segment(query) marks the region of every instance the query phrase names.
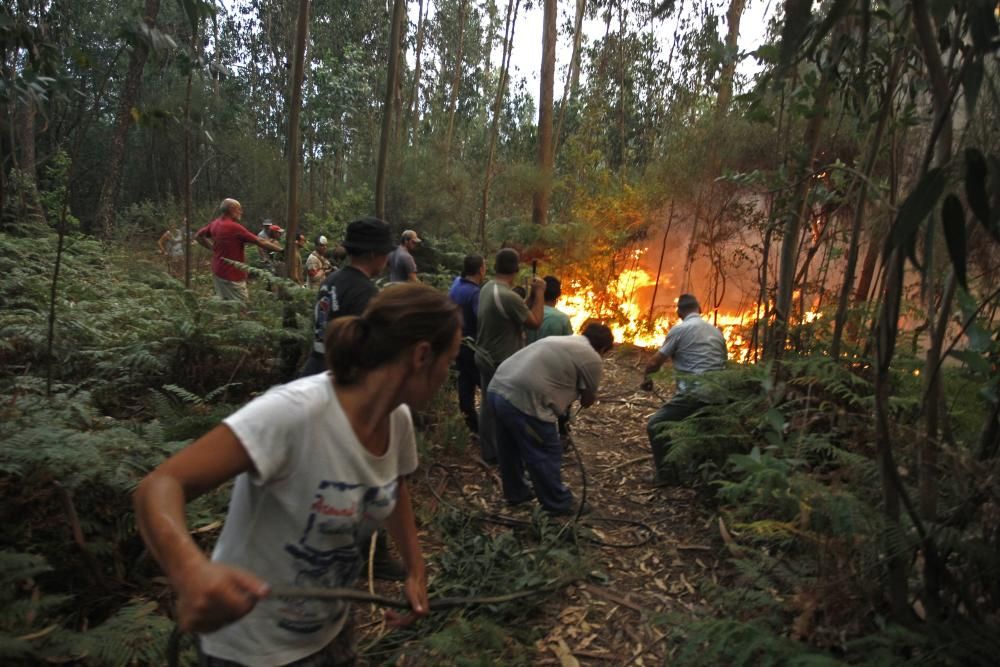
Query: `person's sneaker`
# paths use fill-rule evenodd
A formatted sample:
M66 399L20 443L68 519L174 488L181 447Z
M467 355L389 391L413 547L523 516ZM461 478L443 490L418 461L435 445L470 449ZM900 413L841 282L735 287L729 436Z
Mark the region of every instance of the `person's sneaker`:
M519 506L532 501L536 498L533 494L529 494L519 499L509 499L505 498L506 504L510 507L514 507Z

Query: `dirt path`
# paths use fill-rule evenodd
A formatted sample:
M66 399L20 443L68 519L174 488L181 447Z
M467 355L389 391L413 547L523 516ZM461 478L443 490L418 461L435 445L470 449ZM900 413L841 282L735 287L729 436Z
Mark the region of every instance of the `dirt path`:
M667 613L696 614L707 606L699 591L700 582L720 577L718 533L711 516L705 511L692 490L681 488L651 489L645 483L652 470L645 425L647 417L662 404L662 399L636 388L641 379L636 353L623 351L605 363L600 402L588 410L578 413L572 437L582 456L588 480L588 499L596 515L644 521L655 533L644 546L628 549L593 547L591 559L607 574L608 580L602 587L589 583L571 587L553 608L553 623L544 643L551 657L539 653L539 664L561 664L560 655L570 652L581 664L647 665L664 664L668 650L664 635L649 622L653 616ZM599 537L604 532L610 542L628 542L634 531L606 531L596 522ZM578 468L570 462L564 469L572 489L579 494L580 484Z
M545 632L533 665L661 665L669 660L666 637L650 620L667 613L693 615L705 611L706 604L699 590L701 583L722 577L721 544L715 522L690 488L651 489L645 483L652 471L645 426L646 420L664 401L662 386L657 395L639 390L638 352L622 349L605 362L600 401L590 409L578 412L572 426L572 439L581 456L587 476L587 500L594 512L583 520L600 540L621 544L640 542L646 534L635 527L592 520L594 516L641 521L654 531L650 539L637 548L586 546L590 571L604 573L605 581L574 584L549 600L537 625ZM449 462L465 495L464 500L484 511L509 513L499 493L499 478L473 462L474 448ZM574 452L564 456L564 478L578 499L582 492L581 476ZM424 537L425 549L432 554L436 549L433 533ZM433 497L425 482L416 492L423 501ZM510 530L499 526L485 530Z

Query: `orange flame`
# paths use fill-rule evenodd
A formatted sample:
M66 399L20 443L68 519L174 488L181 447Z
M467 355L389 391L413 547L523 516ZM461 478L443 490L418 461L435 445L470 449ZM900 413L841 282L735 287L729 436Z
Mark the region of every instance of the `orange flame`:
M575 331L579 331L588 319L604 320L611 329L617 343L626 342L647 349L661 346L668 330L677 321L675 313L656 317L650 326L648 322L648 305L643 307L635 297L637 290L644 287L652 287L656 282L653 276L642 268L625 270L607 285L602 293L585 287L578 281L571 281L556 306L568 315ZM715 310L702 315L721 330L726 340L730 359L741 362L747 359L751 343L750 336L754 323L766 315L767 307L755 305L742 312L726 312ZM822 313L806 312L805 321L812 322L819 318ZM661 281L661 288L670 282L667 278ZM602 313L599 304L609 304Z

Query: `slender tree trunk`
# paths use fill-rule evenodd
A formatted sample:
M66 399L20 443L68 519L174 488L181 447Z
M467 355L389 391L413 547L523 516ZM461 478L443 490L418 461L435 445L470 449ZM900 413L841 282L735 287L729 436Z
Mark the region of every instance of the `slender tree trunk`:
M670 211L668 217L668 222L664 232L654 286L650 306L648 318L648 325L652 329L654 311L661 273L667 245L667 239L673 223L675 214L675 199L671 198Z
M300 259L296 242L298 228L299 206L299 185L302 156L302 146L300 124L306 43L308 39L310 6L310 0L300 0L293 59L290 96L288 152L288 184L287 229L285 251L286 275L297 283L302 283Z
M730 0L727 16L727 23L726 52L719 79L719 91L717 99L716 114L721 117L728 112L732 99L738 52L738 42L741 20L746 4L746 0Z
M448 107L448 121L445 146L445 155L446 161L450 161L456 111L461 81L464 47L464 32L468 0L461 0L459 7L458 32L457 36L456 59L451 83Z
M874 133L868 144L868 152L863 165L863 174L858 183L858 192L855 204L845 269L835 317L835 323L831 346L831 357L835 360L839 358L843 331L846 322L850 296L854 283L864 216L867 205L868 186L878 155L892 105L892 101L900 68L902 64L902 51L898 51L891 66Z
M185 217L184 224L184 281L186 289L190 289L191 275L191 243L192 191L191 156L192 151L191 122L191 103L193 83L193 68L188 71L185 92L183 184L183 192ZM192 31L192 50L198 52L198 31L195 27Z
M538 163L540 184L533 197L532 220L533 224L544 225L547 221L554 158L553 151L553 108L557 12L556 0L543 0L543 26L538 125Z
M565 84L554 135L554 146L558 148L568 104L576 95L579 84L579 76L581 56L582 30L582 24L586 6L586 0L576 0L576 12L574 26L573 47L568 76Z
M500 74L493 106L493 111L482 195L480 204L479 227L479 241L482 252L486 252L487 237L486 230L490 189L494 162L498 137L501 108L505 93L513 45L517 16L521 0L508 0L508 4L505 22L505 32Z
M927 310L929 341L924 370L925 393L924 404L925 434L919 451L920 469L919 495L922 516L933 520L936 515L938 489L937 480L939 472L937 468L941 397L940 373L936 372L941 353L955 285L954 273L950 276L940 304L940 315L936 318L935 309L938 294L934 255L934 224L929 224L925 247L924 293ZM926 0L913 0L913 21L918 44L930 76L933 105L936 119L944 120L935 150L935 162L940 166L946 165L951 161L952 147L952 124L950 108L950 86L938 46L934 24Z
M384 219L385 215L385 197L389 147L391 134L393 99L399 69L400 35L406 14L406 0L394 0L390 31L386 89L383 108L383 114L377 166L375 189L375 216Z
M811 175L818 149L820 134L832 89L833 75L842 52L838 50L822 73L815 95L812 115L808 121L803 137L804 156L794 173L798 183L790 206L785 214L784 229L780 257L778 285L775 307L775 320L771 335L770 358L779 359L784 350L788 328L801 233L802 223L807 211L809 189L813 186Z
M101 191L95 216L97 225L105 238L110 238L115 229L115 212L121 181L125 152L127 135L133 120L132 112L138 96L145 64L148 58L148 48L143 44L138 44L132 51L127 72L120 95L118 109L107 158L107 171ZM146 0L144 10L144 21L148 27L154 28L160 5L160 0Z
M419 103L421 68L421 62L424 40L426 17L426 11L429 10L431 0L427 0L427 10L424 9L424 0L418 0L418 22L416 38L414 74L413 86L407 112L407 126L412 127L411 134L411 145L416 147L419 128Z

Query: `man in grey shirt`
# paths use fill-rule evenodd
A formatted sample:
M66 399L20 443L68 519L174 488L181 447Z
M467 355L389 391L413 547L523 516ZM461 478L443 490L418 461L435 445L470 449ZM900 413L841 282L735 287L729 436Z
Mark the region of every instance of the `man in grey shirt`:
M535 496L545 511L559 516L575 512L572 493L561 481L562 450L557 428L557 420L579 396L583 408L594 404L602 370L602 356L612 349L613 337L609 327L591 322L580 336L556 336L543 339L516 352L500 365L489 384L487 398L494 410L496 422L497 455L505 499L511 504L525 502ZM535 493L524 481L525 469Z
M725 338L719 329L702 318L699 303L693 295L683 293L678 300L677 309L681 322L670 328L663 345L645 367L642 387L647 390L652 389L652 381L649 376L659 370L668 359L672 361L678 376L676 380L677 387L674 396L649 418L647 428L654 464L653 486L663 486L678 482L676 471L665 464L664 459L670 446L669 438L662 432L662 424L683 420L707 404L698 396L696 375L723 369L728 356Z
M400 245L389 255L388 262L390 282L419 282L415 261L411 253L422 241L414 230L406 230L402 233Z

